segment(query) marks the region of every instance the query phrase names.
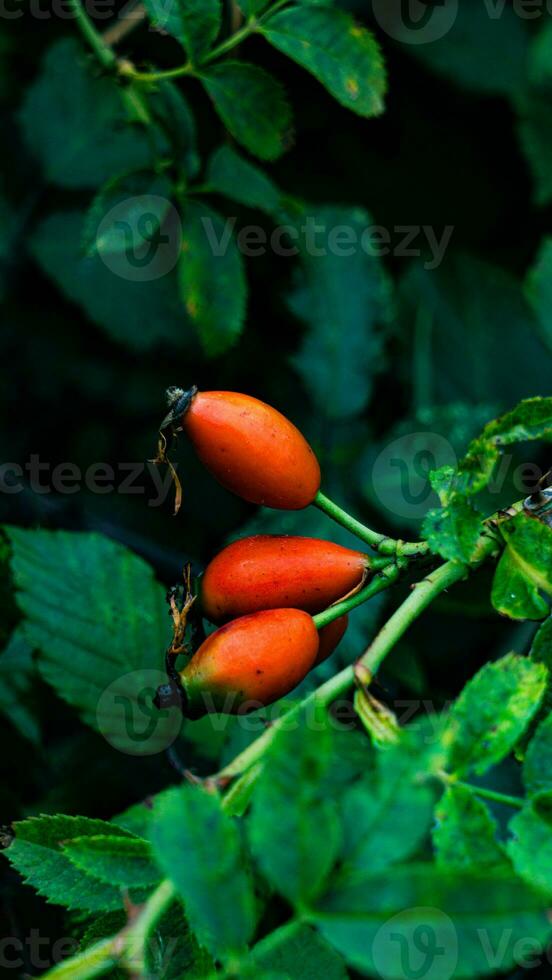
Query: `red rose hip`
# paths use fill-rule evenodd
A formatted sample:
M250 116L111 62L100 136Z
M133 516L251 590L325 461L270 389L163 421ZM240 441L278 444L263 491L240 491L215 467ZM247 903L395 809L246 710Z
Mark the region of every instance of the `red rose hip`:
M303 537L258 535L238 540L223 549L208 565L201 580L201 606L206 617L217 624L243 615L264 609L291 607L304 610L312 614L318 613L361 585L371 565L368 555L327 541Z
M193 388L188 392L169 388L170 413L163 425L177 431L183 429L188 436L201 462L224 487L250 503L286 510L300 510L312 502L320 487L320 468L312 449L297 428L276 409L249 395L223 391L200 392Z

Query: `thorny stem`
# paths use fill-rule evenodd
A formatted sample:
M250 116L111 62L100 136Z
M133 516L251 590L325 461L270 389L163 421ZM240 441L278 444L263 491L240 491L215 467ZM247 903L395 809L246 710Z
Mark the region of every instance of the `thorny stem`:
M423 556L429 552L429 548L426 542L408 542L392 539L385 535L370 528L355 518L320 491L314 499L313 504L360 539L364 541L381 554L392 556L410 557Z

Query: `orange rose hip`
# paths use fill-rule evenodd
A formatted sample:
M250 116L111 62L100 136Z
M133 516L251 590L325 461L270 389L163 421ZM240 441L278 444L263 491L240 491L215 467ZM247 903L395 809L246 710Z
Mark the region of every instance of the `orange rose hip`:
M312 502L320 487L320 468L312 449L298 429L283 415L274 408L251 396L234 392L218 391L200 392L193 388L188 392L169 388L170 413L163 425L174 430L184 429L202 463L224 487L249 502L278 509L295 510L304 508Z
M313 620L307 613L296 609L274 609L259 612L239 618L220 628L206 639L180 674L180 679L185 695L185 713L195 719L209 713L239 714L272 703L285 695L298 685L315 663L319 648L319 635Z
M201 606L206 617L217 624L243 615L264 609L287 607L302 609L312 614L318 613L361 585L369 571L370 559L366 554L326 541L305 537L258 535L235 541L221 551L208 565L201 580Z

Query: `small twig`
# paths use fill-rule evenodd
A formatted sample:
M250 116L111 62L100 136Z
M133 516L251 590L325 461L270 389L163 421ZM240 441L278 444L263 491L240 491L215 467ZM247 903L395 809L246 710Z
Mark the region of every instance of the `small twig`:
M102 36L104 42L111 47L115 46L122 40L146 18L146 8L140 0L128 0L128 3L124 6L120 12L116 23L106 30Z

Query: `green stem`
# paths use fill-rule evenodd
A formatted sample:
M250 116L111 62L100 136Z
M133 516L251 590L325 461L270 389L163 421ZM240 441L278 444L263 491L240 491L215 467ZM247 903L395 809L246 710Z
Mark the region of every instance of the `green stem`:
M320 629L367 601L375 595L388 587L398 579L402 566L390 563L387 567L383 569L362 589L355 594L335 604L313 617L316 627Z
M121 66L121 73L130 77L139 82L154 83L160 80L166 80L191 75L200 75L200 69L210 64L233 49L258 30L262 23L290 1L288 0L278 0L259 18L251 17L244 26L214 48L202 59L197 67L189 60L183 65L168 70L152 72L141 72L134 69L132 65L126 63Z
M525 802L522 798L503 793L484 787L482 787L459 780L453 776L445 772L440 772L439 777L443 782L452 787L459 786L468 789L480 798L505 805L513 808L520 809L524 808Z
M411 557L422 556L428 553L429 549L426 542L405 542L393 539L379 532L375 531L359 521L320 491L314 499L313 504L356 536L367 543L373 548L382 554L391 556L398 555L405 557Z
M172 882L166 878L155 890L147 900L133 925L125 931L124 946L121 961L128 966L133 975L140 976L145 975L147 971L146 955L147 951L146 944L157 923L176 897L176 889Z
M90 980L95 977L103 975L117 965L117 957L114 951L115 937L111 937L95 944L83 952L63 961L44 975L44 980Z
M408 627L436 596L450 585L466 575L466 566L449 561L417 585L401 606L379 632L373 642L358 663L372 672L378 668L386 655L405 632ZM303 711L328 706L337 698L344 694L354 682L356 665L350 665L334 676L277 720L254 742L217 774L219 779L240 776L261 759L279 731L289 723L293 723Z
M170 880L163 880L147 900L134 923L126 927L118 934L95 944L90 948L58 965L44 975L44 980L90 980L105 973L118 965L126 966L133 976L140 977L147 975L147 942L157 923L176 897L176 889Z
M372 672L377 669L387 654L396 644L412 623L439 594L456 582L465 577L467 570L467 566L461 563L450 561L439 567L424 579L414 585L410 594L407 598L384 625L357 664L367 668Z
M100 62L104 67L109 68L115 64L116 60L115 54L96 29L90 20L80 0L68 0L68 6L73 12L80 30L85 39L92 49Z

